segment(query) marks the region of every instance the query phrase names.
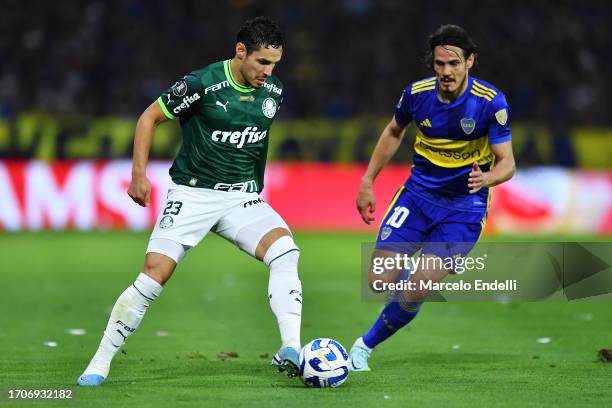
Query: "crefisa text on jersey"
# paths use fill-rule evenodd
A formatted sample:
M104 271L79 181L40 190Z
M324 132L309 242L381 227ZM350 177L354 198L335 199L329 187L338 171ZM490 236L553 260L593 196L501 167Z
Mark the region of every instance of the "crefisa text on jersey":
M267 130L261 131L257 131L258 127L247 127L241 131L224 131L216 130L211 135L212 140L216 142L229 143L236 146L239 149L243 147L245 143L253 144L257 143L265 138L267 134Z
M190 107L192 103L200 99L200 96L197 92L192 95L185 96L182 101L181 104L173 109L173 113L175 114L179 114L182 109L186 109Z
M277 87L275 84L266 82L263 85L268 91L273 92L279 95L283 94L282 93L282 89Z

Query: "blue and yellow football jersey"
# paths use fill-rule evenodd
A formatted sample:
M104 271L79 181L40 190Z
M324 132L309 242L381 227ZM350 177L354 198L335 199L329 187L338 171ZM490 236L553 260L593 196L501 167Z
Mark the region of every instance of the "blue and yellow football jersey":
M483 171L488 171L494 162L494 156L489 145L506 142L512 139L509 123L510 110L503 93L487 82L468 76L468 85L466 91L457 99L451 103L443 103L437 98L438 88L437 78L433 77L415 82L405 90L395 109L395 120L402 128L414 121L417 129L416 133L414 163L411 175L405 184L408 189L426 194L435 194L437 201L442 204L448 197L448 205L456 208L475 209L488 203L488 189L483 189L474 195L469 195L468 178L473 163L477 162Z

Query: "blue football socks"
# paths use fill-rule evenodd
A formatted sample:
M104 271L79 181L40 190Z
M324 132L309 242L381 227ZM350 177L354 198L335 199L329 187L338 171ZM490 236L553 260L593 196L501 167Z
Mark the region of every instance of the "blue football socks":
M393 301L387 304L376 321L366 334L363 335L363 341L365 345L372 349L391 336L398 330L411 322L418 313L420 308L420 304L407 301L400 295L398 301Z

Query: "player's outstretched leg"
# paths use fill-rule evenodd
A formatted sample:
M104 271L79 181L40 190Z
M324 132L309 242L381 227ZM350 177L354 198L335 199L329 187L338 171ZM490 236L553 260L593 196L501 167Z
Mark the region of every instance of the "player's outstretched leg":
M98 386L102 384L108 375L112 359L127 339L135 330L141 322L148 307L159 295L163 289L163 285L171 276L178 262L185 255L185 248L180 244L171 240L159 239L150 239L144 266L145 273L140 273L135 282L123 292L117 300L113 308L106 328L98 349L91 361L81 376L77 379L77 384L83 386Z
M297 270L299 255L299 250L290 236L286 235L277 239L270 247L264 257L264 263L270 267L270 274L268 292L270 306L277 319L282 342L282 346L272 360L271 364L277 367L280 372L286 371L290 378L299 375L299 363L300 337L302 302L302 289Z
M77 379L77 384L83 386L100 386L109 373L111 361L119 349L139 325L150 303L160 294L162 287L159 283L143 273L141 273L133 284L120 295L113 308L105 331L98 349L91 361L81 376Z
M408 301L402 293L397 296L396 301L392 301L385 306L380 315L369 331L357 339L350 351L351 371L370 371L368 360L372 352L376 346L391 336L398 330L406 325L416 317L420 308L420 304Z

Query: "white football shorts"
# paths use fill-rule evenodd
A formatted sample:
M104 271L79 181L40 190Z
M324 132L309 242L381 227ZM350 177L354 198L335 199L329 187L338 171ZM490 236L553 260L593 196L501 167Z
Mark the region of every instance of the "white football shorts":
M172 241L181 245L186 251L195 246L211 231L228 240L250 255L255 256L256 247L263 236L273 229L278 228L290 229L279 214L268 204L261 199L257 193L232 192L190 187L171 183L167 196L165 206L161 210L150 238L146 253L153 252L161 253L172 258L178 263L185 254L178 254L163 242Z

